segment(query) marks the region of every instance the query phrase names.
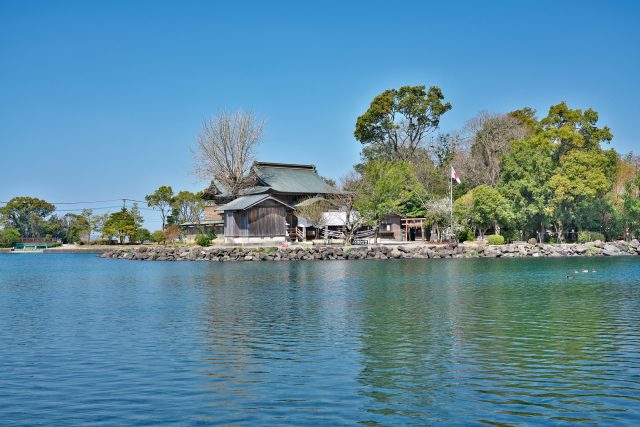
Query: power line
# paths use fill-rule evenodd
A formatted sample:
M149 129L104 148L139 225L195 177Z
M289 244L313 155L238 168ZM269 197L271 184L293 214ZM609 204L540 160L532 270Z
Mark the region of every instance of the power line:
M67 205L84 204L105 203L114 202L127 201L139 203L147 203L144 201L126 198L122 198L118 199L105 200L93 201L89 201L67 202L47 202L54 205ZM0 203L6 204L10 202L4 201L0 201Z
M86 209L89 210L113 209L121 209L122 206L105 206L103 207L95 207L85 208L63 209L56 209L55 212L67 212L82 211ZM143 211L151 211L158 212L154 209L150 208L144 208L138 207L138 210Z
M110 209L113 209L120 208L120 206L108 206L104 207L98 207L86 208L89 210ZM78 208L74 209L57 209L54 211L59 212L66 212L81 211L86 209L84 208Z

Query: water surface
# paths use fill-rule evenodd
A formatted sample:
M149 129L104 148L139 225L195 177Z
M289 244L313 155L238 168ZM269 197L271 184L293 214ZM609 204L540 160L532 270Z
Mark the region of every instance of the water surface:
M98 259L91 255L20 255L0 255L0 425L180 425L199 424L274 425L568 425L578 423L637 425L640 421L640 257L494 260L428 260L230 263L144 262Z

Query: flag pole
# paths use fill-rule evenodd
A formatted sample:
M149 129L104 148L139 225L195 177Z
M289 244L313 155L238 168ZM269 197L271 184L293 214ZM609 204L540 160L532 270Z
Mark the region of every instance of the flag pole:
M453 180L453 176L450 172L450 240L453 236L453 201L452 194Z

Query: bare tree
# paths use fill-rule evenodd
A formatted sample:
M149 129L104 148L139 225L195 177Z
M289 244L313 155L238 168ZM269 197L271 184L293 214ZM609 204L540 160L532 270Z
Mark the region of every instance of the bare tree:
M345 244L351 244L356 232L362 228L365 224L365 217L360 214L355 208L356 202L362 190L361 179L357 173L353 172L342 178L340 184L340 191L331 195L330 200L331 204L337 209L344 214L344 218L343 231L345 238L344 240Z
M263 136L264 120L259 119L255 113L238 110L234 113L220 112L215 117L204 120L202 132L197 136L195 150L193 150L196 175L203 179L212 179L223 186L232 195L237 195L239 191L252 184L252 178L248 176L252 164L255 159L255 151Z
M475 117L468 121L463 132L464 136L463 143L457 153L453 162L456 169L461 171L467 182L472 186L484 184L494 186L498 183L499 177L501 157L509 151L511 142L526 137L530 130L522 121L508 114L493 114L486 112L481 112Z
M316 232L324 227L327 223L327 218L326 213L329 209L330 205L328 201L324 199L316 200L312 200L315 198L311 198L306 201L302 201L296 208L296 214L299 218L303 218L312 226L316 229Z

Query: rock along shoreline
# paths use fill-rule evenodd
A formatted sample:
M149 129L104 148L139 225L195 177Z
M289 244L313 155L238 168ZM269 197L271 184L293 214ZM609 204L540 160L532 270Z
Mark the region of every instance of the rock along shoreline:
M367 246L294 246L285 248L269 247L171 247L157 246L130 248L123 247L105 251L99 256L103 258L154 261L200 261L223 262L256 261L319 260L400 259L473 258L510 258L543 257L598 256L623 256L640 255L640 242L635 239L630 242L620 241L604 243L599 241L582 244L543 244L515 243L496 246L473 244L410 244Z

